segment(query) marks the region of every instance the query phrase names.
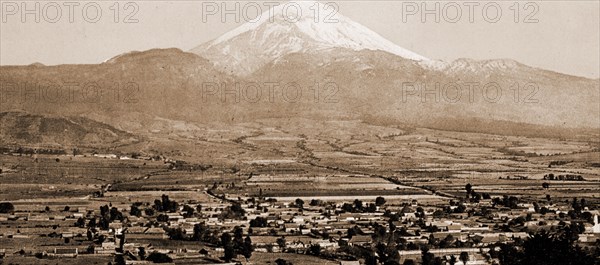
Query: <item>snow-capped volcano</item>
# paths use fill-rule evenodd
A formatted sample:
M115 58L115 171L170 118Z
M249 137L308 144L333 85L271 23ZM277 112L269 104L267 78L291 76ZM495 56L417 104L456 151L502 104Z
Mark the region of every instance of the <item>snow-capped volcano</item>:
M312 1L296 1L281 4L263 13L253 21L249 21L216 39L203 44L191 50L192 52L200 55L210 60L220 69L236 75L247 75L269 62L288 54L298 52L312 52L335 48L345 48L355 50L382 50L411 60L427 62L429 59L399 46L384 38L375 32L338 13L333 7L323 3Z

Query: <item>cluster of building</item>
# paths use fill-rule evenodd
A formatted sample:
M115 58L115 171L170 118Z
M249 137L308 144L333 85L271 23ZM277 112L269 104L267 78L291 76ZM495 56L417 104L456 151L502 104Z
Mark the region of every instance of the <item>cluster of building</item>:
M404 203L398 202L381 204L368 210L345 211L343 203L326 202L299 204L295 202L281 202L263 199L238 201L220 200L199 203L193 201L181 202L174 212L142 212L136 216L129 214L131 205L111 205L125 216L120 220L111 220L106 229L90 225L90 220L99 221L101 211L84 207L59 209L50 208L38 211L21 211L17 206L13 212L0 214L0 255L27 255L71 257L86 255L111 256L116 254L130 255L126 262L134 264L149 262L138 258L153 252L163 253L174 259L218 259L223 256L224 248L218 244L220 233L233 233L236 228L242 228L244 235L252 239L253 251L269 253L287 252L314 255L310 248L318 245L321 253L337 253L349 247L373 248L375 244L382 242L382 236L393 234L399 235L398 253L400 265L408 259L418 261L422 253L421 248L426 245L433 255L447 258L466 252L470 255L469 264L492 264L493 260L486 254L492 244L500 242L511 242L519 238L528 238L528 232L559 225L567 221L571 205L545 204L546 212L540 214L539 207L531 203L519 203L515 209L494 205L492 199L449 205L420 205L416 201ZM584 222L584 230L579 236L579 243L592 245L600 239L600 225L598 221L598 210L582 209L593 217L593 222ZM194 240L199 223L213 231L214 242L199 242ZM236 204L243 209L243 214L234 218L222 215L230 209L232 204ZM175 238L172 234L175 230L183 232L183 238ZM152 203L142 203L139 209L152 208ZM174 240L182 241L177 244L168 244ZM190 214L189 208L198 209Z

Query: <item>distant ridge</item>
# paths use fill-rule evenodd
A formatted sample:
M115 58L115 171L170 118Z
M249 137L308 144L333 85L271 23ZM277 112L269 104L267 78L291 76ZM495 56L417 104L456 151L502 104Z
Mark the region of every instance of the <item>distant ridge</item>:
M4 144L26 146L35 146L39 145L44 146L66 147L71 146L91 146L106 147L119 145L139 141L134 135L117 129L109 125L81 117L65 117L57 115L46 115L32 114L25 112L0 112L0 138Z

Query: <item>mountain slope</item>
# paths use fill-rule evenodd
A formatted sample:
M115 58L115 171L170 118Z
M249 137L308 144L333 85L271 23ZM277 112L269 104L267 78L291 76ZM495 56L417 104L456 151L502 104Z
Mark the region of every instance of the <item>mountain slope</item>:
M38 115L21 112L0 112L0 138L4 144L21 146L58 147L77 146L102 147L115 146L139 141L134 135L114 128L106 124L101 123L88 119L80 117L67 117L52 115Z
M203 84L210 83L233 83L233 78L218 71L205 59L199 56L176 49L156 49L142 52L134 52L123 54L97 65L71 65L49 66L1 66L0 83L5 91L0 107L0 111L13 110L24 110L34 113L52 113L62 115L74 116L99 113L118 120L121 114L132 112L149 113L160 116L186 119L198 118L200 112L209 116L212 102L204 102L201 95ZM220 108L213 111L219 112Z
M406 59L381 51L355 51L343 49L318 53L296 53L285 56L264 66L247 78L252 81L260 82L265 80L276 81L283 84L298 83L300 87L306 88L319 84L334 83L338 89L335 96L338 102L334 103L308 104L313 111L338 111L342 114L360 116L365 114L392 118L404 122L428 124L444 118L469 119L475 118L489 120L511 121L533 124L570 127L600 127L600 81L571 76L526 66L516 62L503 60L471 61L468 67L452 68L453 63L446 69L430 70L421 66L419 62Z
M208 61L196 55L173 49L138 52L120 55L100 65L81 65L2 67L0 73L0 86L3 90L0 111L13 110L25 110L31 113L90 117L121 128L146 130L143 124L152 124L157 117L195 122L226 121L240 121L264 118L309 117L327 119L378 117L409 123L433 125L443 119L480 119L492 121L510 121L551 126L600 128L600 90L599 81L566 75L530 67L511 61L500 60L456 62L446 68L432 69L422 66L421 62L408 59L383 51L332 48L308 53L291 53L270 62L245 78L234 77L217 71ZM486 84L498 84L502 96L496 101L484 100ZM283 96L282 86L296 84L287 94L299 93L298 99L290 100ZM449 99L455 97L454 90L445 88L449 84L458 84L461 95L456 102ZM262 93L257 101L253 100L251 84L259 84ZM207 84L219 85L209 95L203 86ZM271 93L265 83L276 83L280 86ZM94 89L84 89L89 82L99 85ZM465 83L473 83L477 85L471 92ZM75 89L67 87L67 83L79 84ZM59 84L58 88L50 87L49 83ZM519 88L519 94L515 94L515 83ZM59 91L58 100L54 94Z
M20 66L0 67L0 111L25 110L31 113L89 117L118 127L146 131L164 130L170 123L161 119L191 122L238 122L267 118L307 117L323 120L346 119L383 119L433 127L437 124L446 128L449 120L466 121L483 120L489 129L495 120L501 127L504 121L550 126L600 128L600 81L567 75L530 67L509 59L479 61L463 59L448 63L429 60L391 44L378 35L338 14L341 23L319 24L308 18L292 25L284 19L280 10L273 19L244 25L216 40L203 45L195 51L212 59L176 49L160 49L122 54L98 65ZM267 84L276 84L278 88L271 90ZM232 74L224 73L218 69L228 69ZM303 10L312 7L305 3ZM483 123L473 122L474 127Z

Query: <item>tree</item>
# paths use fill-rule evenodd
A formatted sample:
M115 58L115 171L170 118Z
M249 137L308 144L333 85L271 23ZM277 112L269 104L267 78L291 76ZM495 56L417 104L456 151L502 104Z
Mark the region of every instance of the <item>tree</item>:
M301 209L303 209L304 201L302 199L298 198L295 201L296 206Z
M95 250L95 246L92 244L90 245L86 248L86 253L89 254L94 254Z
M464 203L460 203L454 211L456 213L464 213L466 210L467 209Z
M411 259L408 259L404 261L403 265L416 265L415 261Z
M286 246L286 241L285 237L281 236L283 237L278 238L276 241L277 244L281 250L283 252Z
M577 233L582 230L575 225L562 227L559 231L552 233L547 231L543 231L529 236L522 244L522 250L518 250L511 246L506 248L512 256L509 262L502 263L502 265L568 265L590 265L595 264L594 258L576 245Z
M376 198L375 202L376 206L380 206L384 205L386 201L384 197L379 196L379 197Z
M148 208L144 209L144 214L147 216L153 216L155 212L154 211L152 208Z
M87 225L90 228L95 228L97 225L96 219L95 218L91 218Z
M433 254L429 252L429 248L426 246L424 246L421 251L422 253L422 264L425 265L433 265L434 256Z
M251 239L249 236L247 236L244 241L242 249L242 254L246 259L247 261L252 255L252 253L254 250Z
M592 214L590 212L586 211L581 214L581 218L587 221L592 224L594 224L594 218Z
M365 258L365 265L377 265L377 258L373 252L369 252Z
M355 199L353 203L354 207L354 210L358 211L362 211L363 207L363 202L357 199Z
M267 219L263 217L259 216L254 219L250 221L250 227L267 227Z
M85 219L83 217L79 217L77 221L75 222L74 226L82 228L86 227L85 226Z
M195 224L193 230L193 235L192 239L198 241L203 241L206 237L209 232L210 232L205 222L203 222L201 223Z
M476 192L472 191L472 200L476 202L479 202L480 201L482 197L481 194Z
M365 210L367 212L372 213L376 212L377 209L375 204L371 203L369 203Z
M472 185L469 183L465 185L465 189L467 194L467 198L471 196L470 195L472 191Z
M469 260L469 254L466 252L461 252L459 258L463 263L464 264L466 265Z
M184 240L186 239L185 232L181 227L179 227L170 229L166 230L167 234L171 240Z
M347 229L347 234L348 238L352 238L354 235L358 234L358 232L356 228L357 227L352 227Z
M232 242L232 238L230 234L228 233L223 233L221 236L221 245L223 246L224 250L224 257L223 259L227 262L231 261L235 256L235 251Z
M167 222L169 217L168 216L164 214L159 214L161 215L157 216L157 218L156 218L158 222Z
M311 206L318 206L323 204L323 201L318 199L311 199L310 203L308 204Z
M276 261L275 259L275 264L278 265L293 265L292 263L280 258L279 257Z
M163 211L162 204L161 200L157 200L159 199L155 200L154 199L154 203L153 207L155 210L161 212L159 211Z
M580 213L583 207L582 206L578 200L577 198L573 198L572 206L574 211L577 213Z
M550 185L548 184L550 183L545 182L541 184L543 185L541 186L545 189L548 189Z
M135 205L131 205L130 212L129 214L132 216L135 216L140 217L142 213L140 209L134 204Z
M352 212L354 210L353 206L349 203L344 203L341 208L344 212Z
M540 207L538 203L536 202L533 203L534 209L534 211L537 213L541 212L540 211Z
M145 260L146 257L144 256L146 255L145 248L140 246L139 248L138 246L138 254L140 258L140 260Z
M235 259L235 250L231 244L229 244L224 247L224 258L223 258L226 262L230 262L234 257Z
M146 260L152 261L154 263L170 263L174 260L167 255L162 253L156 252L152 252L148 257Z
M457 261L457 258L453 255L452 255L449 261L450 265L455 265Z
M455 238L450 234L448 234L441 242L440 240L439 247L442 248L447 248L451 247L454 242L455 242Z
M124 265L126 264L125 259L123 255L123 254L118 253L120 254L116 254L114 260L115 265Z
M309 252L311 255L318 256L321 254L321 246L317 244L311 244L309 248Z
M244 243L243 233L243 229L241 227L237 226L235 226L234 229L234 238L233 242L235 250L236 249L241 249Z
M110 220L112 221L117 220L122 221L124 219L123 215L116 207L112 207L110 210Z
M245 214L245 211L239 202L232 202L231 206L228 206L221 214L220 218L223 219L238 219L242 218Z
M196 210L192 207L188 205L184 205L183 208L183 215L185 218L189 218L194 216L194 211Z
M231 235L228 233L226 232L221 235L221 246L225 247L227 245L231 243L232 239Z

